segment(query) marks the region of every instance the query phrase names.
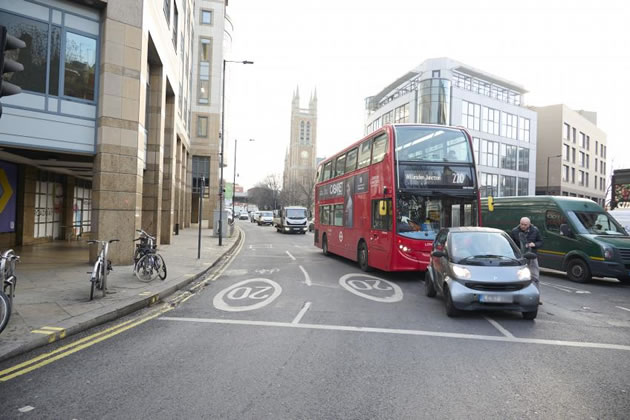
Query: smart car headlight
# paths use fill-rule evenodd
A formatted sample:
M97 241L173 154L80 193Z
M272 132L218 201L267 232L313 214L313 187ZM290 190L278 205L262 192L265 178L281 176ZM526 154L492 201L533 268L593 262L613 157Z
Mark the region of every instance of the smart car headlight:
M453 272L455 276L459 279L467 280L471 278L471 273L467 268L457 265L453 265Z
M518 278L520 281L524 281L531 280L531 273L528 267L522 267L517 273Z

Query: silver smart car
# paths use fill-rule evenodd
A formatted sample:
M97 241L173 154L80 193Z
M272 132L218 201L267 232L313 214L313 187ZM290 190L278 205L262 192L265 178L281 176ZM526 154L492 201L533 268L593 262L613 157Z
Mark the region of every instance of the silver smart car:
M539 304L539 290L532 281L526 258L536 258L531 252L523 255L511 238L504 232L497 229L477 227L442 228L434 241L430 265L425 276L425 291L427 296L434 297L439 292L444 296L447 315L451 317L456 316L463 310L506 310L522 312L523 318L531 320L536 318Z

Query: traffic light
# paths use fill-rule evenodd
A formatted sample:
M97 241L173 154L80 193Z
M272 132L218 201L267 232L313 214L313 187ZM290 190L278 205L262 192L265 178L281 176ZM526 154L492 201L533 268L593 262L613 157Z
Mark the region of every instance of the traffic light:
M21 63L5 57L6 52L15 49L23 48L26 46L25 42L15 37L8 34L5 26L0 25L0 46L1 50L0 59L0 97L8 96L21 93L21 87L2 79L4 74L5 73L23 71L24 67ZM2 114L2 109L0 103L0 118Z

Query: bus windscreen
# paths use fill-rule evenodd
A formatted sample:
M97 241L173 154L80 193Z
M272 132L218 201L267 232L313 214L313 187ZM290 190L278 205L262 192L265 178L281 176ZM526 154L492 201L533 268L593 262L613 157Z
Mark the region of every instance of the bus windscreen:
M451 162L454 163L472 163L472 158L467 137L462 130L434 127L406 126L395 126L395 149L397 161Z

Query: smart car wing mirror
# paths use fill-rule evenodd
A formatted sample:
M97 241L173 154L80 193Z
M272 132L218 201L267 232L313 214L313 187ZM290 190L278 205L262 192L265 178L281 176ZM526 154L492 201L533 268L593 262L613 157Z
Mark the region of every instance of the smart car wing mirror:
M431 255L434 257L439 258L446 257L446 253L443 251L435 250L437 251L433 251Z
M524 254L524 257L529 260L531 260L537 258L537 255L535 253L531 252L528 252Z

